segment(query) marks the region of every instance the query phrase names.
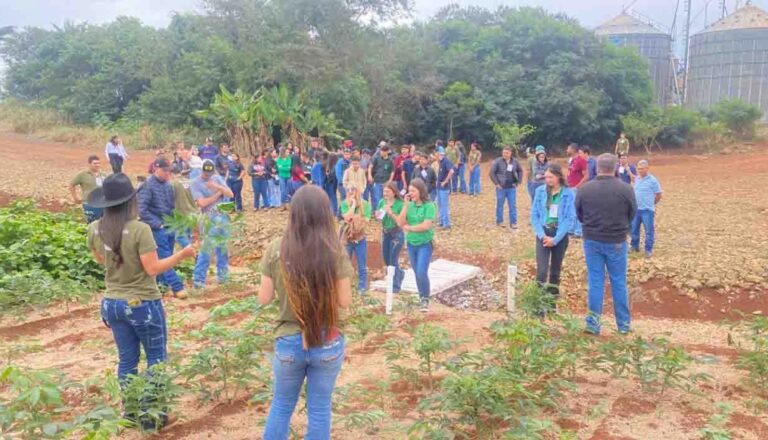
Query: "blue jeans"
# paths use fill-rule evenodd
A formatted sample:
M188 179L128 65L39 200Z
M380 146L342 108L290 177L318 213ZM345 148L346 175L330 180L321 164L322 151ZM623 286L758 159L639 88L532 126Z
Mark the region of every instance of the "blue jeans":
M393 291L396 293L400 292L405 273L401 268L399 264L399 256L404 244L404 233L401 229L397 228L391 233L387 233L385 230L382 234L382 242L381 246L383 259L385 266L393 266L395 269L393 285Z
M532 202L534 200L536 189L540 186L544 184L545 183L539 182L532 182L532 181L527 183L527 189L529 196Z
M290 193L291 183L289 178L279 178L279 182L281 195L281 200L282 204L286 204L290 202Z
M235 203L236 209L238 212L243 210L242 198L243 180L228 180L227 184L233 193L233 199Z
M451 227L449 204L450 188L441 188L437 190L438 220L438 226L447 227Z
M465 164L462 164L454 168L454 174L452 177L451 187L453 193L459 191L463 193L467 193L467 189L465 177Z
M582 224L578 218L574 219L572 234L580 238L583 234L583 229ZM576 197L574 197L574 213L575 211L575 203ZM574 190L577 191L579 190Z
M337 216L339 213L338 204L338 200L336 195L336 191L337 185L333 182L329 183L324 183L323 188L327 195L329 199L331 206L332 215Z
M479 195L481 189L480 185L480 181L481 173L480 166L479 164L470 171L469 186L469 195Z
M303 185L304 187L304 182L302 181L291 181L290 184L290 197L292 197Z
M127 375L137 375L140 356L140 347L143 346L148 368L167 359L167 328L165 314L161 300L145 301L135 307L130 307L126 300L110 299L104 298L101 303L101 316L104 323L110 327L117 347L119 360L117 373L119 380L122 384Z
M194 285L198 288L205 286L206 281L211 258L211 251L215 252L216 256L217 277L220 283L226 282L228 274L228 252L227 245L221 242L229 237L229 230L228 226L229 220L226 214L217 214L211 218L212 223L207 233L201 229L200 233L201 237L205 237L195 265L193 273ZM209 238L214 239L218 242L211 244L206 242ZM215 249L210 249L215 246Z
M605 285L605 273L607 269L610 280L614 309L618 330L623 332L630 330L631 320L628 297L627 282L627 267L628 247L626 241L617 244L584 239L584 251L587 269L588 281L588 308L589 312L586 318L587 329L598 335L600 331L600 318L602 314Z
M371 184L367 184L365 190L363 194L363 199L370 202L371 200L373 189L373 185Z
M339 196L342 201L346 199L346 190L341 182L337 185L338 186L338 190Z
M379 201L383 198L383 193L384 183L373 183L372 192L372 196L371 205L372 209L377 209Z
M157 246L157 254L159 259L163 259L169 257L173 254L176 242L176 238L173 232L168 229L164 228L162 229L152 229L152 234ZM184 285L181 279L172 267L170 270L156 276L158 285L170 287L174 293L184 290Z
M193 180L200 176L202 173L202 169L200 168L192 168L190 172L190 179Z
M645 231L645 252L651 253L653 250L655 235L655 211L651 210L638 210L631 224L631 248L638 251L640 243L640 232L641 224Z
M268 191L267 189L269 204L270 207L276 208L281 206L281 193L280 184L278 180L273 179L269 179L267 185Z
M516 187L510 188L496 189L496 224L502 224L504 219L503 211L505 200L508 205L508 216L510 225L517 225Z
M367 286L367 242L365 238L356 243L346 243L346 249L351 260L354 254L357 261L358 283L358 291L361 293L365 291Z
M253 178L251 182L254 196L254 209L258 209L263 206L265 208L269 207L268 183L266 179L259 179Z
M420 299L428 299L430 296L430 281L428 275L428 270L431 260L433 249L432 242L420 245L416 245L408 244L407 247L411 266L414 271L418 291Z
M103 208L97 208L90 205L86 203L83 204L83 209L86 220L89 224L103 217Z
M306 377L306 402L308 423L305 440L327 440L331 438L331 401L337 377L343 365L345 354L345 338L342 336L324 346L312 347L307 350L303 349L301 334L279 337L275 342L274 355L272 362L274 378L273 385L274 394L263 436L263 440L288 440L290 432L290 421L299 397L302 386Z
M435 202L437 199L437 191L438 190L434 189L429 192L430 200L430 201Z
M191 232L192 231L188 230L186 232L182 233L176 235L176 242L179 246L183 248L189 246L191 243Z

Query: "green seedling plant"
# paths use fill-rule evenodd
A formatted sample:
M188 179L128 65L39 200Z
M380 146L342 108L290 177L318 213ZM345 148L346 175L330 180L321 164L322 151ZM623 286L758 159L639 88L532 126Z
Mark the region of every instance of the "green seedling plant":
M142 374L128 376L125 380L122 387L122 393L126 418L132 422L132 426L145 432L145 424L150 423L155 426L160 426L164 423L164 419L177 407L184 389L176 383L179 374L177 366L167 362L152 365Z
M353 312L352 316L348 318L346 324L351 338L360 342L361 348L365 348L366 340L370 334L382 335L391 329L391 322L389 317L384 314L377 313L366 307L356 307Z
M719 402L715 404L716 411L709 420L706 426L699 431L700 439L703 440L731 440L731 433L727 430L727 425L732 411L732 407L726 403Z
M363 430L370 435L375 434L379 429L379 425L387 416L385 412L379 409L373 409L369 410L354 412L339 417L338 422L341 423L344 428L351 431L354 430Z
M540 317L552 311L556 310L556 298L535 282L530 282L523 285L522 289L515 297L515 302L517 309L521 311L525 317Z
M447 352L456 346L456 342L450 339L450 335L446 329L428 323L424 323L416 327L412 334L413 339L411 343L413 351L418 357L420 362L419 366L422 372L427 374L429 391L434 390L434 374L441 364L439 359L445 356Z
M746 338L750 345L739 357L736 363L736 367L749 373L745 381L748 386L757 391L757 395L768 399L768 317L758 316L753 316L742 324L740 329L746 336ZM730 336L728 340L733 340Z

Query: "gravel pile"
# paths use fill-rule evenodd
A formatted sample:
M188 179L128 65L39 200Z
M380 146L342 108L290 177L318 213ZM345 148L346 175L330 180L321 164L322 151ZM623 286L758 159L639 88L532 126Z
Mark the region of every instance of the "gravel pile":
M484 311L491 311L505 308L506 295L496 290L483 274L437 294L432 296L435 300L444 305L452 307L461 310Z

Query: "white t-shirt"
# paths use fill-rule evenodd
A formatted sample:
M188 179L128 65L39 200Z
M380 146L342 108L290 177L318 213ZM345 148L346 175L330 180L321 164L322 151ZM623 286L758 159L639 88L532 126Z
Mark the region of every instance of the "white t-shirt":
M202 167L203 161L199 156L195 156L194 155L190 156L189 161L190 168L195 169L201 169Z

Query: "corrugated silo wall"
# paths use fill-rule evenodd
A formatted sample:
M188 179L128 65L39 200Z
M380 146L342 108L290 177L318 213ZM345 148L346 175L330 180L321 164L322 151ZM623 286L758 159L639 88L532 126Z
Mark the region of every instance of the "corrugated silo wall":
M618 46L628 46L637 48L640 54L649 64L650 74L656 97L656 103L660 106L665 106L669 104L672 84L672 69L670 57L671 44L671 40L669 36L662 34L625 34L621 35L608 35L609 41Z
M742 29L703 33L694 36L691 41L690 64L686 105L692 108L706 109L723 99L735 97L758 106L764 111L762 121L768 121L768 47L768 29Z

